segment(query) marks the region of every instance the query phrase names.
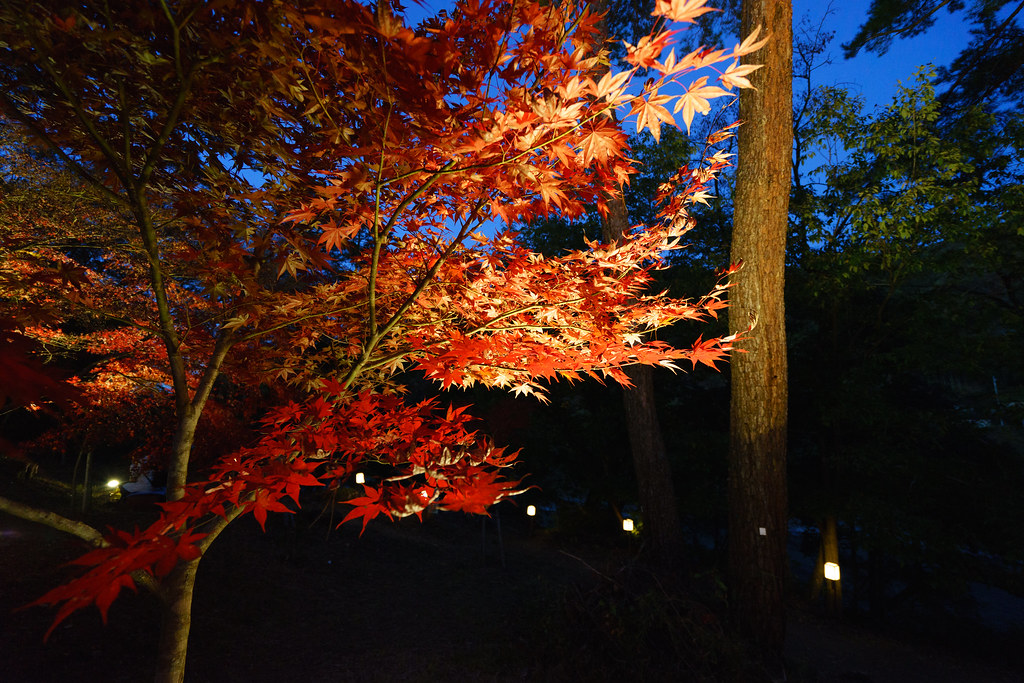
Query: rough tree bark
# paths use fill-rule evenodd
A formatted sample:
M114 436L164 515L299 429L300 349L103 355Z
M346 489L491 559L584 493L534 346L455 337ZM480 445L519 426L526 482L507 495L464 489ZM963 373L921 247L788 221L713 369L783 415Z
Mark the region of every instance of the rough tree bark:
M787 355L784 312L784 273L791 167L792 129L792 9L790 0L742 0L741 35L747 36L760 25L772 36L767 45L748 59L765 65L750 78L757 90L744 90L740 97L740 130L731 259L744 262L732 293L729 312L731 330L743 329L756 319L756 327L743 347L746 352L731 357L731 416L729 463L729 537L728 570L731 612L737 628L758 646L767 664L780 664L785 632L783 594L786 571L787 507L786 459L787 437Z

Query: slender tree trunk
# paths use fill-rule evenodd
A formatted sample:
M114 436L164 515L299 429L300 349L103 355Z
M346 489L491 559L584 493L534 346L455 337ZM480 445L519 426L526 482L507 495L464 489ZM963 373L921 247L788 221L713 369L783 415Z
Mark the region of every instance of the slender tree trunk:
M731 329L745 329L755 319L757 326L743 346L746 352L734 354L731 360L731 416L729 466L729 538L728 571L732 617L739 629L757 645L768 663L779 665L785 636L784 583L786 575L787 507L786 465L788 388L784 308L784 271L791 170L792 124L792 10L790 0L742 0L741 34L747 36L759 25L772 36L768 44L748 60L766 65L751 76L757 90L743 90L740 99L740 127L731 259L744 262L732 293L729 312Z
M682 558L683 537L670 466L666 454L653 391L653 369L648 366L636 366L625 371L635 387L624 391L624 411L640 501L644 517L644 531L650 558L657 564L667 568L676 565ZM602 223L602 238L609 244L619 243L629 226L628 209L621 194L609 199L609 215ZM592 0L592 4L599 13L608 13L615 7L610 0ZM608 38L608 25L601 20L602 42Z
M683 538L670 466L665 449L656 407L653 384L653 369L647 365L628 368L627 374L635 386L623 393L624 410L640 500L644 515L644 527L651 558L657 564L669 567L681 561ZM603 238L610 243L619 242L628 226L628 212L621 195L610 202L610 214L603 224Z
M158 683L183 683L191 622L191 613L194 584L200 558L180 563L161 583L161 593L165 600L161 610L161 633L157 648L157 666L154 680ZM183 497L188 468L188 464L198 422L198 411L194 411L191 405L187 405L178 419L178 427L173 438L171 459L169 464L166 497L168 501L179 500Z
M182 409L178 419L178 424L172 439L172 450L168 465L166 489L166 498L170 501L182 499L187 479L189 462L199 418L199 411L193 409L192 405L188 404Z
M826 519L821 531L822 559L823 563L822 572L824 574L824 563L830 563L839 564L839 547L836 517L830 514ZM842 612L842 599L841 576L839 580L828 580L824 581L825 610L830 616L839 617Z
M161 634L158 646L158 657L155 683L183 683L191 620L191 610L194 586L199 559L179 564L163 582L162 587L167 600L162 610Z
M682 529L678 512L671 469L666 453L654 398L653 381L653 367L637 366L626 372L636 387L624 391L624 408L640 501L644 512L645 531L653 560L668 568L682 561Z

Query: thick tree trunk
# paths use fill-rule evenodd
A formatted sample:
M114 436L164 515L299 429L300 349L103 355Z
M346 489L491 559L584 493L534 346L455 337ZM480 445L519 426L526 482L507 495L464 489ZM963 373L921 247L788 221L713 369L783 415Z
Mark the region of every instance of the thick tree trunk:
M158 658L155 679L156 683L183 683L191 619L191 610L194 586L199 559L178 565L161 584L166 600L162 613L161 635L158 647Z
M732 291L729 313L731 330L743 330L755 319L758 325L743 346L746 352L734 354L731 360L731 425L729 463L729 538L728 571L732 616L738 628L758 646L769 663L780 663L785 631L783 592L786 574L787 508L786 459L787 437L787 356L784 309L784 271L791 170L792 120L792 10L790 0L742 0L741 34L747 36L759 25L772 36L767 45L748 60L766 65L751 76L757 90L744 90L740 97L739 147L731 259L745 262Z
M682 530L677 507L671 470L665 450L654 396L653 369L647 365L628 368L627 374L635 386L624 391L624 410L640 500L644 518L644 531L651 558L655 563L666 567L676 564L682 557ZM603 225L603 238L609 243L619 242L628 226L627 208L622 198L618 197L610 201L610 213Z

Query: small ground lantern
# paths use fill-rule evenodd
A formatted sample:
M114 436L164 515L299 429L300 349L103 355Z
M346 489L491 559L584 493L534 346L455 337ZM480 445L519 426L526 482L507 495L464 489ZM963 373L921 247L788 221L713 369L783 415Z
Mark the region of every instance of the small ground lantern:
M355 476L355 483L359 485L361 485L365 483L365 477L364 473L360 472L358 472Z
M107 482L107 487L111 489L117 489L120 485L120 481L116 479L112 479Z
M533 505L529 505L526 510L526 514L530 517L534 517L536 514L536 506Z
M634 531L634 523L632 519L628 518L623 518L622 523L622 527L624 532L630 532L630 533Z
M840 568L838 564L833 562L826 562L824 565L824 575L827 580L834 581L840 581Z

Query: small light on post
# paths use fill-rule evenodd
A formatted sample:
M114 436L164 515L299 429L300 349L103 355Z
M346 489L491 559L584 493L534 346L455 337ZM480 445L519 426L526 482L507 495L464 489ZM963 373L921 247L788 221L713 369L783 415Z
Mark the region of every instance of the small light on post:
M119 487L120 483L120 481L116 479L110 479L107 483L107 487L111 489L115 489Z
M622 527L623 531L632 533L634 530L634 523L632 519L628 518L623 518L622 523Z
M357 485L361 485L365 483L365 475L361 472L357 472L355 476L355 482Z
M840 568L838 564L833 562L826 562L824 565L824 578L831 581L840 581Z
M526 510L526 512L527 516L532 517L536 516L536 506L534 505L529 505Z

